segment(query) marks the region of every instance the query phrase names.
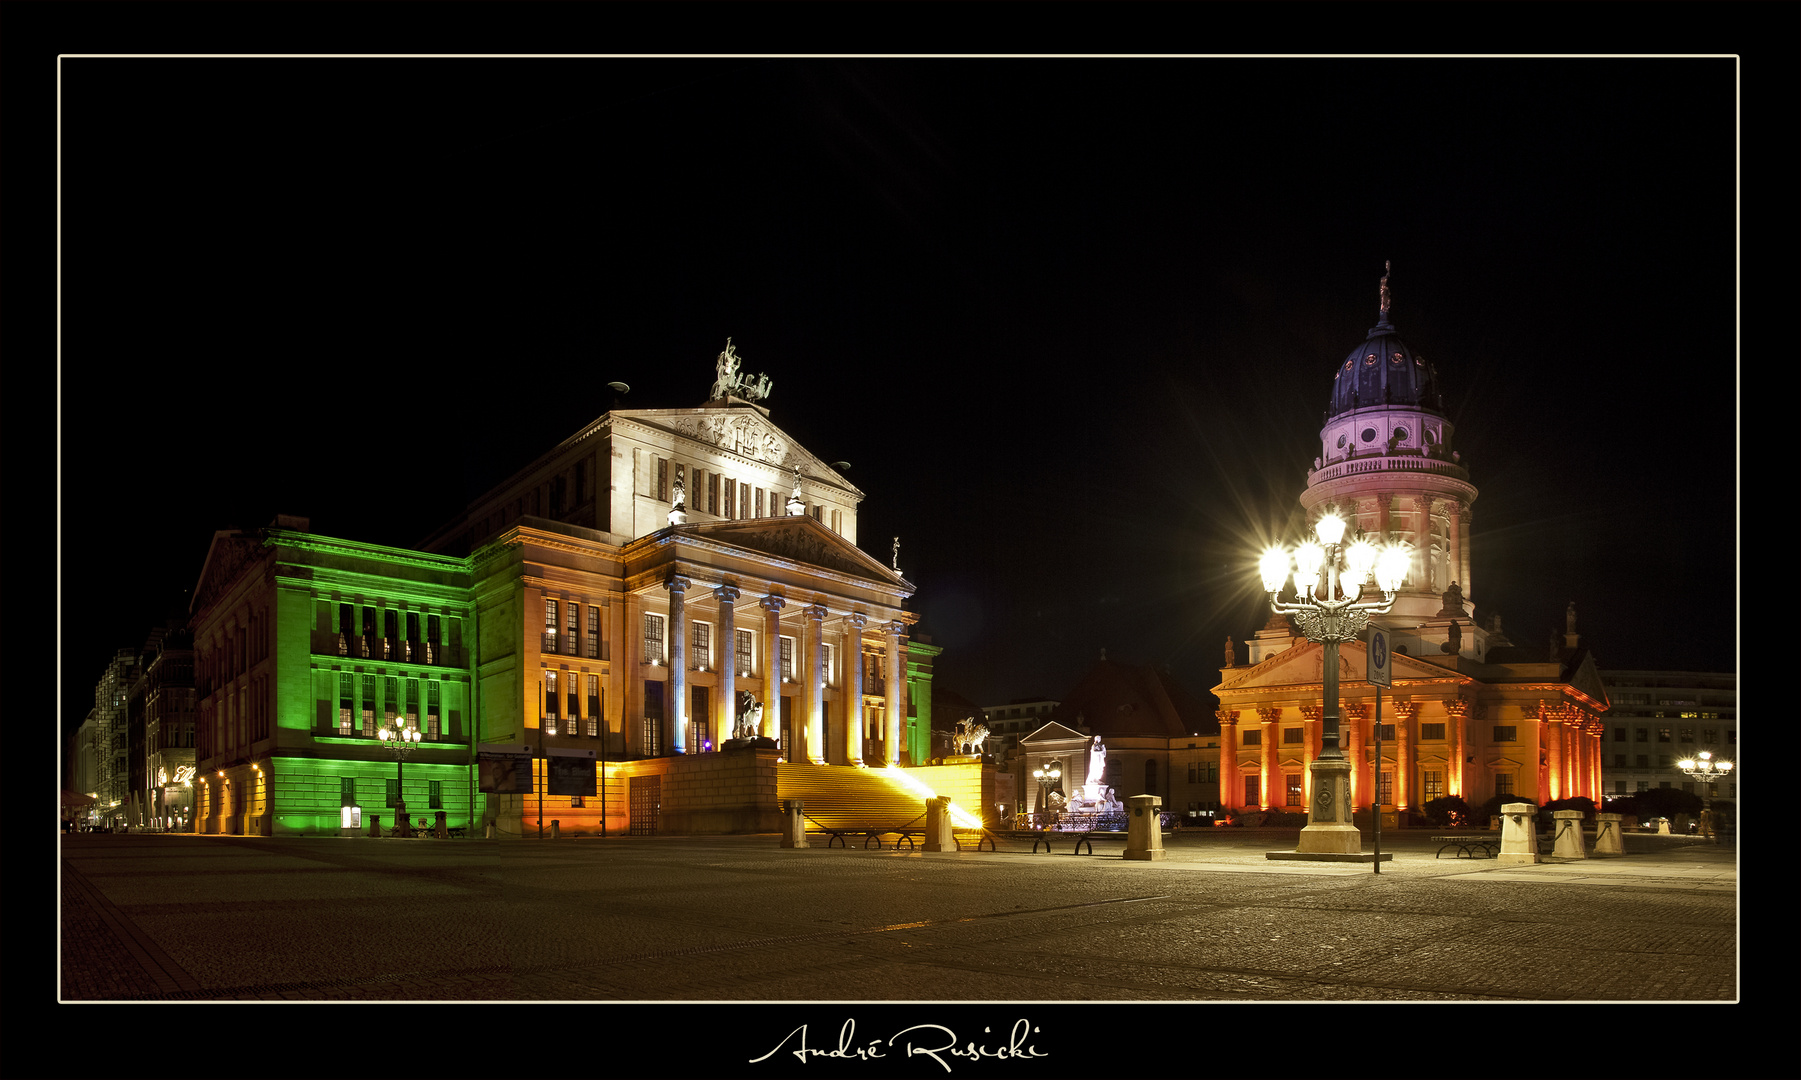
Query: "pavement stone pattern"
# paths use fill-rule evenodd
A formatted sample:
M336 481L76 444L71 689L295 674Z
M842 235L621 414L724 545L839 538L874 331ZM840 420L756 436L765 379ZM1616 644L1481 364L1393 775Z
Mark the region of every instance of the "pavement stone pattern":
M304 1001L469 1002L1311 1002L1738 1001L1737 849L1674 837L1628 835L1626 856L1520 866L1445 857L1422 835L1383 836L1383 867L1272 861L1265 852L1292 847L1296 830L1214 830L1174 834L1163 862L1124 861L1116 844L1087 855L1031 853L1029 841L975 853L780 848L776 835L495 841L332 837L283 839L141 834L62 836L58 998L64 1002Z

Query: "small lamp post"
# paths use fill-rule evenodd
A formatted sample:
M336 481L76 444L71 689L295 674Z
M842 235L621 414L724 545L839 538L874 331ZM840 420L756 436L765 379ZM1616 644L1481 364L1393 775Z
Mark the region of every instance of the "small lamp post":
M408 754L417 747L423 736L417 727L397 717L384 723L375 734L396 755L398 800L395 810L399 835L405 837L411 834L404 796L404 762Z
M1049 791L1061 780L1061 762L1054 760L1033 770L1033 776L1038 784L1038 793L1036 819L1035 825L1044 826Z
M1688 776L1706 785L1708 794L1703 795L1703 828L1711 841L1718 843L1717 826L1712 810L1711 790L1714 784L1731 773L1734 766L1730 760L1716 759L1711 751L1702 751L1692 758L1685 758L1677 762L1678 767Z
M1268 549L1260 560L1260 574L1274 612L1292 616L1308 641L1323 644L1323 713L1321 755L1311 764L1313 791L1307 826L1300 832L1296 855L1361 855L1361 837L1352 819L1351 764L1340 748L1338 686L1339 644L1360 639L1371 615L1388 613L1411 563L1406 546L1397 542L1380 547L1360 536L1345 544L1345 519L1329 511L1315 524L1315 538L1300 543L1292 553L1279 546ZM1373 573L1383 596L1379 599L1363 599L1364 586ZM1284 602L1278 598L1292 572L1296 601Z

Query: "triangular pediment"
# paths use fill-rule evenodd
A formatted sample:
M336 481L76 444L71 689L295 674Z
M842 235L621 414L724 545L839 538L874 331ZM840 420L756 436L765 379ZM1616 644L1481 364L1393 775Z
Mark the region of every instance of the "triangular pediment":
M215 533L195 586L189 613L198 613L204 610L239 576L245 565L256 559L263 546L261 537L253 533L222 530Z
M677 533L748 550L768 558L815 567L911 592L914 587L898 574L815 519L804 516L714 522L674 527Z
M1295 685L1316 685L1323 681L1324 644L1305 642L1268 658L1256 665L1242 669L1230 669L1231 674L1213 690L1216 695L1249 692ZM1339 676L1341 688L1366 682L1368 660L1366 647L1359 641L1339 645ZM1413 679L1443 679L1447 673L1446 668L1426 663L1401 653L1393 653L1391 657L1391 681L1396 684Z
M863 493L840 473L807 450L763 415L763 410L746 403L682 409L620 410L611 415L665 428L680 437L692 440L705 446L788 471L798 467L806 477L824 481L861 497Z
M1020 738L1020 744L1050 742L1068 740L1087 740L1088 736L1061 723L1053 721L1045 724L1031 733Z
M1612 706L1605 686L1591 653L1585 651L1580 662L1569 674L1567 680L1570 686L1596 703L1596 712L1607 712Z

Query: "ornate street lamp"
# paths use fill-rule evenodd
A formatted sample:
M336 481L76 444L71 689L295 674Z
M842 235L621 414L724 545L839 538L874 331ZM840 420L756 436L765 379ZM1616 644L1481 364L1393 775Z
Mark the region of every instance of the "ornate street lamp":
M1713 785L1730 774L1735 765L1729 760L1715 758L1711 751L1702 751L1694 757L1680 760L1677 765L1685 775L1708 786L1703 797L1704 830L1713 842L1718 843L1717 822L1713 814L1711 793Z
M1054 760L1033 770L1033 777L1037 781L1039 790L1037 803L1036 824L1040 827L1044 826L1048 794L1061 778L1061 762Z
M1353 822L1350 783L1352 767L1340 748L1338 687L1339 643L1359 640L1372 615L1388 613L1411 565L1406 545L1395 542L1381 547L1360 536L1344 544L1346 522L1335 512L1328 511L1315 525L1316 540L1305 540L1291 553L1278 545L1265 552L1259 564L1262 581L1276 613L1292 616L1307 640L1324 645L1322 753L1311 765L1313 792L1307 825L1301 832L1295 854L1361 854L1361 837ZM1363 600L1364 586L1374 573L1382 598ZM1278 597L1292 572L1296 601L1283 603Z
M404 762L408 754L417 747L423 736L416 726L397 717L387 721L376 731L377 737L396 755L398 801L395 809L399 835L403 837L411 835L404 797Z

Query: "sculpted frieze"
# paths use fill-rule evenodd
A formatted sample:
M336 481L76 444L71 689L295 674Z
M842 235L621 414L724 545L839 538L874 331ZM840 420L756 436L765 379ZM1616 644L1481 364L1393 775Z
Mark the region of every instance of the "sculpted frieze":
M767 425L752 415L717 412L701 416L678 417L672 423L672 428L679 434L754 460L779 465L788 454L788 445Z

